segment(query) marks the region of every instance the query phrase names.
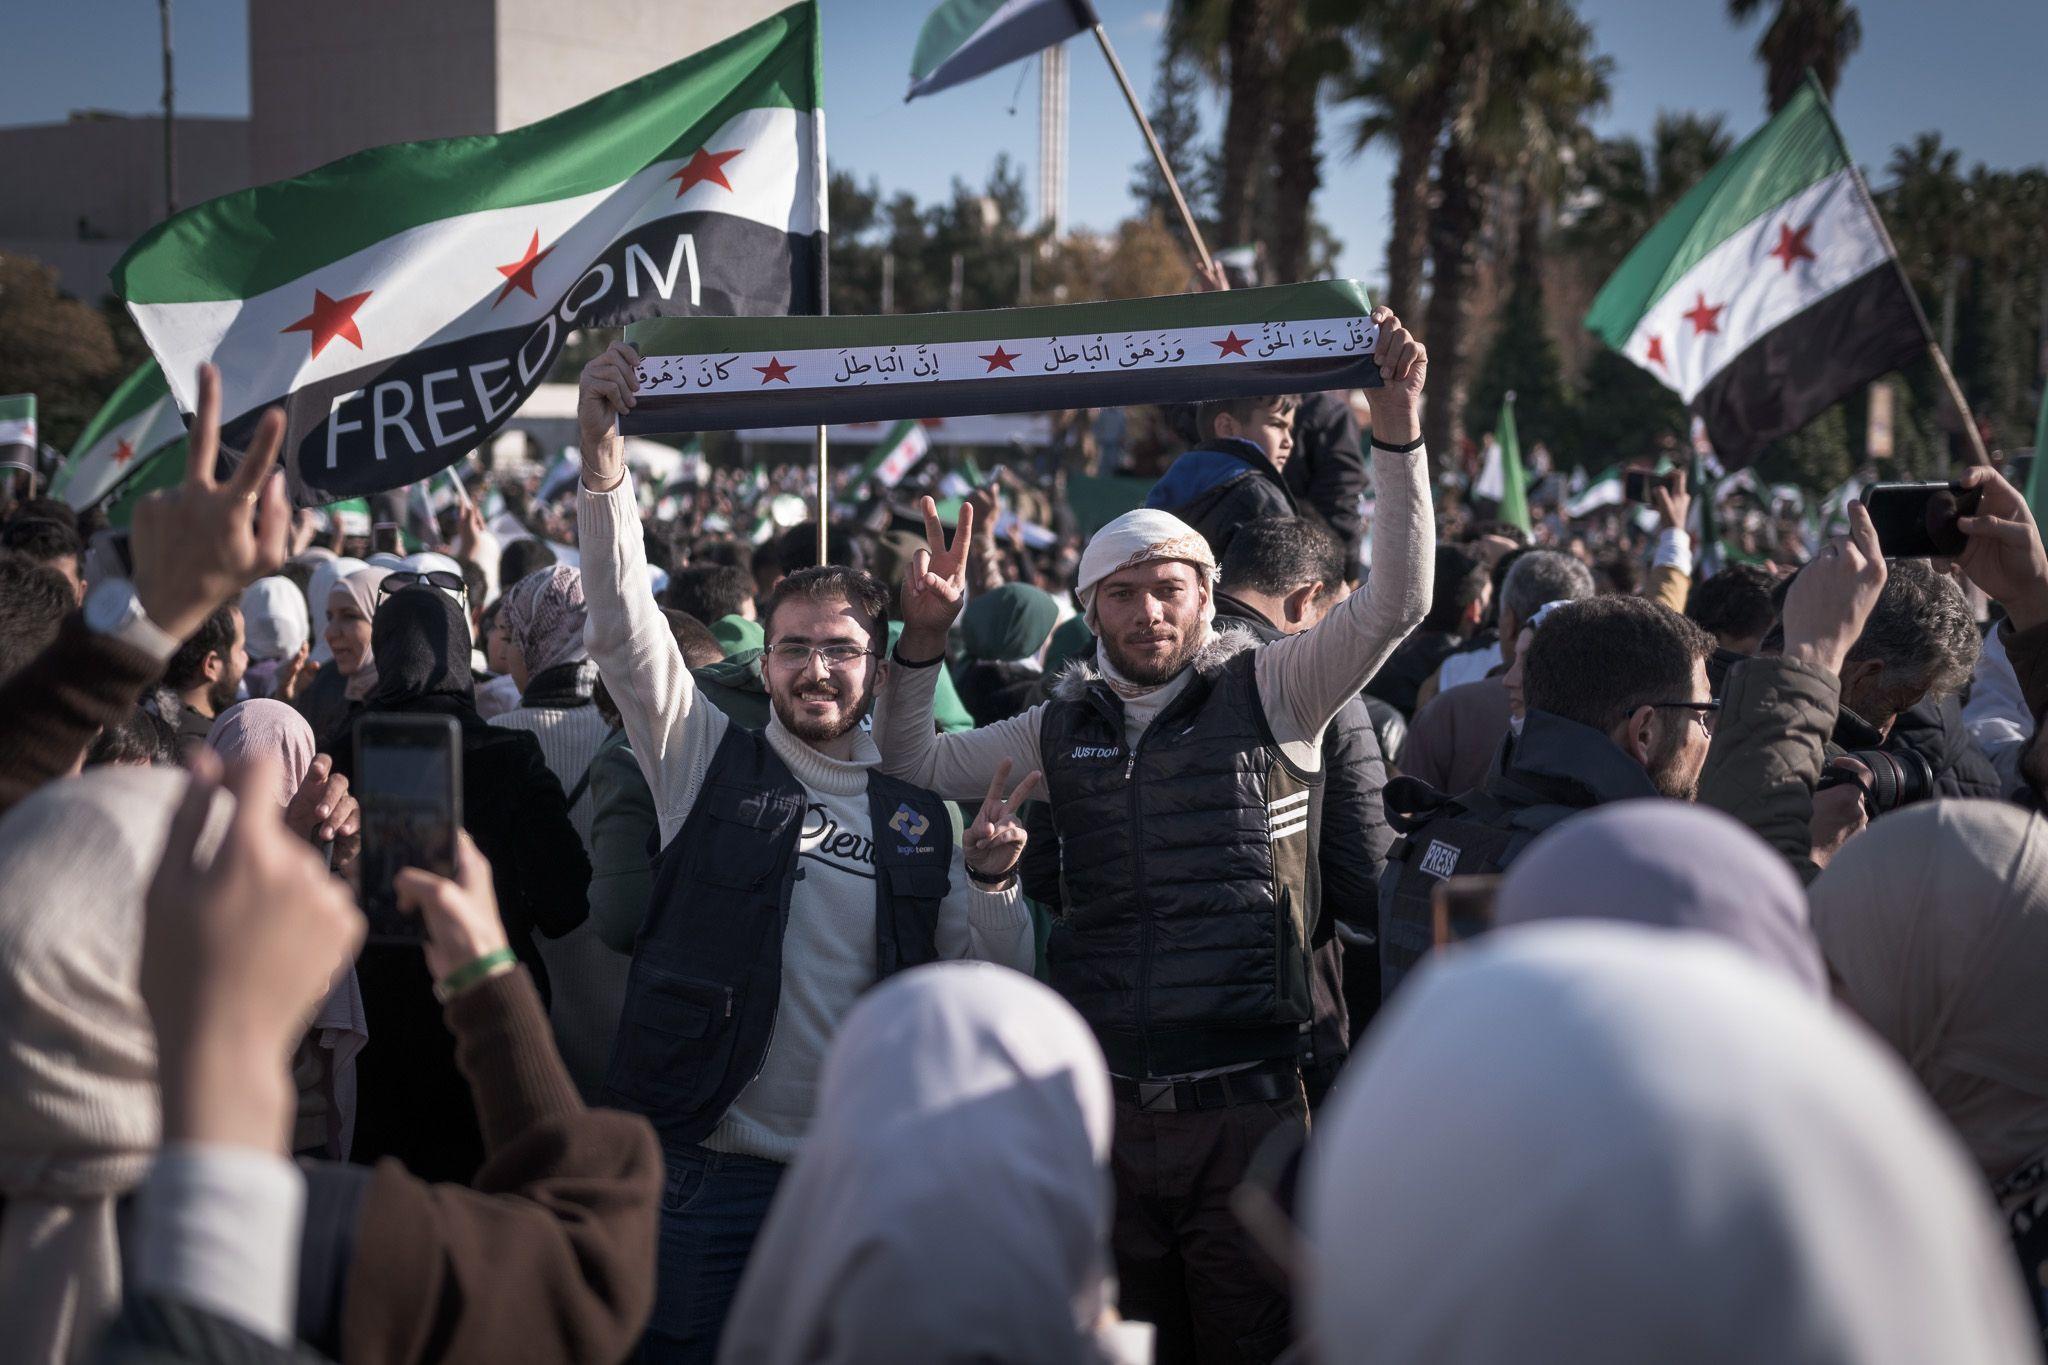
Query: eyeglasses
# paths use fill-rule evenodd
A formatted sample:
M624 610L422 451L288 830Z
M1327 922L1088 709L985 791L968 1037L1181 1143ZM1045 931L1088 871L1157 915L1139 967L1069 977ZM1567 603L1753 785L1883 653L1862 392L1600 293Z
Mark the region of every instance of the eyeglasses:
M822 658L828 669L837 669L851 666L861 659L874 654L873 650L849 643L836 643L816 646L784 640L768 646L765 651L768 657L782 667L796 669L807 668L813 655Z
M1694 702L1690 700L1647 703L1654 709L1680 709L1692 711L1702 730L1703 734L1710 738L1714 735L1719 712L1723 709L1721 701Z
M416 586L430 587L466 596L467 586L462 574L446 571L420 571L396 570L390 572L379 584L380 595L386 595Z

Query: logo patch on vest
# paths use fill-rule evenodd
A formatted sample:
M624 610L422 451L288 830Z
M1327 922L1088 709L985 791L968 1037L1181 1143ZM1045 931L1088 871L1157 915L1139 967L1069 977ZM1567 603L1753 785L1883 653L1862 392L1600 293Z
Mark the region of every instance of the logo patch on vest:
M1433 840L1425 852L1419 867L1423 873L1441 879L1447 879L1455 873L1461 849L1441 841Z
M1077 745L1070 752L1070 759L1114 759L1122 756L1121 746L1107 746Z
M930 824L929 819L905 803L901 803L888 823L889 827L913 843L920 838L928 831Z

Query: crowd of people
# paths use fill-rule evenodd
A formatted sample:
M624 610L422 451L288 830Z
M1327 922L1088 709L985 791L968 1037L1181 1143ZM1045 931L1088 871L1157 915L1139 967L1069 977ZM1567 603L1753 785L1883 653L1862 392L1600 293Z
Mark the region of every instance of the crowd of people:
M481 478L403 553L288 506L273 414L232 464L218 459L219 377L202 372L184 482L141 501L123 538L43 498L12 506L0 531L0 1335L20 1361L1338 1362L2039 1360L2048 1316L2048 658L2048 556L2024 499L1989 466L1960 475L1979 500L1954 561L1887 560L1860 504L1845 535L1700 573L1682 478L1636 515L1523 530L1440 504L1419 430L1428 352L1382 308L1373 391L1210 401L1157 420L1187 442L1139 506L1082 535L1059 480L999 475L946 506L878 501L786 528L760 515L776 478L727 470L693 490L639 488L616 419L636 405L635 353L616 342L582 372L576 478L552 500ZM461 829L449 865L379 876L358 727L404 717L452 727ZM370 897L388 896L419 933L365 938Z

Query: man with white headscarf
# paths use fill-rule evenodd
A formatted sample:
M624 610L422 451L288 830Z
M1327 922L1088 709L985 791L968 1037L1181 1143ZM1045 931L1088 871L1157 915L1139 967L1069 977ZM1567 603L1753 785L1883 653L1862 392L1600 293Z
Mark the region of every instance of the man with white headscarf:
M1307 1124L1299 1057L1310 1012L1310 940L1320 909L1321 733L1428 610L1435 545L1419 423L1427 354L1388 309L1378 309L1376 358L1386 384L1373 397L1374 566L1368 584L1306 631L1261 646L1248 632L1213 628L1216 563L1203 536L1165 511L1136 510L1103 527L1084 550L1077 591L1098 643L1095 659L1063 674L1049 701L995 726L938 736L930 708L948 631L963 602L970 513L945 545L930 501L925 512L932 549L915 555L902 592L905 623L874 730L888 773L953 799L984 789L1000 765L1043 769L1060 846L1066 910L1046 945L1048 979L1096 1030L1112 1073L1118 1108L1113 1164L1119 1194L1114 1242L1124 1315L1158 1324L1162 1359L1272 1360L1290 1341L1286 1296L1266 1276L1228 1202L1252 1151L1275 1126Z

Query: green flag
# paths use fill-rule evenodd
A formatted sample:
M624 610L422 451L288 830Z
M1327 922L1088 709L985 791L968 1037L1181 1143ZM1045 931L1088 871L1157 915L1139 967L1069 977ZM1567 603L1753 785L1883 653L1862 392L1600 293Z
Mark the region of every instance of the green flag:
M1511 391L1504 397L1496 429L1499 466L1498 492L1495 496L1498 503L1498 519L1513 525L1528 533L1533 529L1527 501L1525 473L1520 453L1513 408L1514 395ZM1483 472L1481 483L1486 484L1488 479Z
M857 482L872 481L884 488L893 488L920 461L930 448L929 438L921 425L915 421L905 420L895 424L875 447L859 474Z
M2044 383L2043 395L2037 422L2033 454L2025 487L2023 491L2025 499L2039 526L2044 520L2044 513L2048 513L2048 475L2044 475L2044 465L2048 465L2048 383Z

